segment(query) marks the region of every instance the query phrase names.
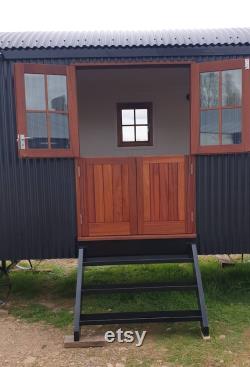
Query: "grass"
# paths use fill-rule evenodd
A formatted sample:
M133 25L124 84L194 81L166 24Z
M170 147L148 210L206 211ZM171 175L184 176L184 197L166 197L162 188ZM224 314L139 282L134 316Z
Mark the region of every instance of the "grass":
M199 326L195 323L181 324L161 324L144 326L138 325L139 330L148 329L148 347L151 352L142 352L144 366L151 366L158 357L165 363L169 363L173 366L244 366L246 357L250 362L250 354L247 350L250 331L250 262L240 263L222 270L217 261L212 258L201 258L200 263L208 310L212 341L204 342L199 336ZM73 301L75 289L76 272L74 268L60 266L45 262L38 268L51 271L33 273L22 271L13 272L11 276L13 285L10 312L15 316L31 322L41 321L62 328L71 328L73 317ZM196 306L196 299L192 293L162 292L153 293L102 295L89 295L85 307L86 312L135 311L139 310L190 309ZM171 281L182 279L188 280L192 278L192 267L188 264L182 265L152 265L96 267L87 269L85 276L85 281L87 285L128 282L163 281L164 279ZM127 358L127 366L136 366L134 358L133 354Z
M57 327L64 327L72 322L72 315L65 309L60 309L55 311L50 309L42 304L33 303L21 308L20 306L15 306L11 309L11 313L17 317L25 319L31 322L45 321L49 324L51 324Z

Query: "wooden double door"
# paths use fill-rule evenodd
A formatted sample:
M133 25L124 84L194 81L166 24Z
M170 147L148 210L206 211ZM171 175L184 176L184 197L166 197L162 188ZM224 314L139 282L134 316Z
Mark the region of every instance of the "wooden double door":
M77 179L77 195L78 239L87 239L134 236L155 237L182 237L195 232L194 215L194 178L193 159L188 156L168 156L164 157L116 158L79 158L76 163Z

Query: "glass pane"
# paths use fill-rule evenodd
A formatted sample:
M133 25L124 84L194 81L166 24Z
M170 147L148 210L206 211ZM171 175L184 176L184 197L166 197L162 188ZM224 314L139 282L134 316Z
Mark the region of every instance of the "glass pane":
M242 71L240 70L228 70L222 72L222 104L223 106L232 105L241 105L242 89Z
M134 110L132 109L123 109L122 112L122 125L133 125L134 123Z
M29 110L45 110L46 108L45 97L45 84L44 75L40 74L26 74L24 75L25 87L25 95L26 109Z
M200 144L204 146L205 145L218 145L219 143L219 126L218 119L219 115L217 110L212 110L208 111L201 111L200 135Z
M207 72L205 73L201 73L200 76L200 100L201 108L217 107L218 106L219 98L219 72Z
M137 126L136 129L136 141L148 141L148 126Z
M134 127L132 126L123 126L122 129L122 141L125 142L134 142L135 140L135 134Z
M46 115L45 113L41 113L27 112L27 132L28 138L27 136L28 146L30 148L37 148L41 149L48 148L48 137L47 128Z
M240 144L241 142L241 109L226 109L222 110L222 144Z
M48 106L49 110L62 111L67 111L67 91L66 76L64 75L48 75L47 77L48 89Z
M50 114L51 134L51 148L58 149L65 149L69 148L69 135L68 120L68 116L64 114L52 113Z
M148 113L147 109L137 109L135 110L136 124L139 125L144 125L148 124Z

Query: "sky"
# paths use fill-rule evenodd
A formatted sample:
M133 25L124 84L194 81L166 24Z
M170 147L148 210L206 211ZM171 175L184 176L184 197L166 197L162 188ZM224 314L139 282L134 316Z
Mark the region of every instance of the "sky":
M123 1L117 0L36 0L1 0L1 12L0 31L41 31L110 30L150 30L173 29L204 28L245 27L250 27L250 0L239 0L235 1L225 0L212 0L206 1L188 0L184 1L180 0L127 0Z

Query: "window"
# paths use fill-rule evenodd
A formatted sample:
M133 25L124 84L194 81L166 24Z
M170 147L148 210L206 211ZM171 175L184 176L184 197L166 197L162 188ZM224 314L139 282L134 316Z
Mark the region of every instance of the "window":
M152 137L152 103L125 103L117 105L118 117L118 146L144 146L153 144Z
M193 153L216 153L245 151L248 138L245 134L245 114L247 106L245 102L246 98L246 94L249 94L250 83L247 79L249 71L244 68L244 60L239 59L237 60L229 60L201 63L193 66L192 77L192 132L191 136ZM249 82L249 87L246 86Z
M74 80L74 70L70 67L54 65L20 64L15 64L15 71L16 101L18 136L18 145L20 155L24 157L56 157L77 156L79 151L76 99Z
M200 74L200 146L211 145L219 145L241 144L241 136L242 126L241 122L242 98L242 72L241 69L229 70L214 72L205 72Z

